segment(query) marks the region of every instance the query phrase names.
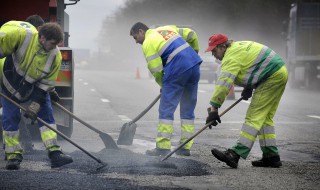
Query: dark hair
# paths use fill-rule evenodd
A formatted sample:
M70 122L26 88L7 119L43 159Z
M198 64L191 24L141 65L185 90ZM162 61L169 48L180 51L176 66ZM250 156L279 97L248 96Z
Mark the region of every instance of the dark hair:
M58 43L62 41L63 39L63 33L61 27L56 23L52 23L53 22L49 23L45 23L44 25L42 25L39 31L39 39L42 35L43 36L47 39L45 40L54 40Z
M38 27L43 25L44 24L44 20L38 15L31 15L33 16L29 16L25 21L30 23L31 24L35 27L38 28Z
M148 26L140 22L137 22L137 23L133 25L130 31L130 35L131 35L135 34L139 32L139 29L143 29L141 30L146 31L150 28Z

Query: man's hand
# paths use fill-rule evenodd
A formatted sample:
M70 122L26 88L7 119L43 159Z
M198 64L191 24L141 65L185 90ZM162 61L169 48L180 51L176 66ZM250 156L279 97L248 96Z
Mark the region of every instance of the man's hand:
M37 104L39 103L33 101L26 110L26 111L24 115L26 118L30 118L32 121L33 123L36 119L37 121L37 115L40 110L40 104Z
M60 97L58 93L53 89L54 90L49 91L49 93L51 100L55 102L59 102L60 101Z
M253 89L249 88L244 88L241 94L241 95L243 98L243 100L247 100L252 97L252 93Z
M212 122L210 126L209 125L209 129L212 129L212 126L215 126L219 123L217 122L221 123L220 117L218 113L218 110L217 109L211 110L211 107L210 107L207 109L208 115L206 119L206 124L210 123L211 122Z

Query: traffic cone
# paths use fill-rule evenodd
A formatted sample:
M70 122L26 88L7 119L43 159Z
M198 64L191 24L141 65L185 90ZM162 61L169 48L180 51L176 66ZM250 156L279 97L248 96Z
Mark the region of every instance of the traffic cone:
M227 96L227 100L234 100L235 98L235 94L234 85L231 86L233 87L231 87L228 95Z
M136 72L136 79L140 79L140 76L139 67L137 67Z

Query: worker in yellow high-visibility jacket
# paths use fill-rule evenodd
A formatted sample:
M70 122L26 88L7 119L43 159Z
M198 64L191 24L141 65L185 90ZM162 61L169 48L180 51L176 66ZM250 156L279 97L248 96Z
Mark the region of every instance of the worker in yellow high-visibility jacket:
M59 71L62 58L59 50L57 46L63 39L63 33L59 25L55 23L47 23L42 25L38 33L37 28L28 22L18 21L9 21L0 28L0 58L5 58L3 66L3 70L1 83L2 93L18 103L28 103L25 116L34 121L39 117L53 127L56 127L55 121L53 117L51 102L50 97L48 92L52 90ZM20 109L5 98L1 97L2 107L3 108L2 119L4 145L7 161L6 169L11 170L16 170L20 168L20 164L22 160L22 149L19 139L19 124L21 117ZM38 125L42 140L49 154L48 155L51 161L51 168L59 167L72 162L72 158L61 151L61 147L57 143L57 133L44 126L39 121ZM36 19L39 17L32 17Z
M199 49L198 39L196 33L189 28L179 28L173 25L169 26L163 26L153 29L149 29L145 24L138 22L130 29L130 35L135 39L136 43L142 44L143 52L148 64L148 68L161 88L161 96L159 110L159 115L158 134L156 140L156 148L146 152L147 155L156 156L164 155L170 152L171 146L171 138L173 131L174 112L180 102L181 135L180 142L184 142L193 135L194 129L194 111L197 100L197 92L200 75L199 65L203 62L197 53ZM194 141L189 141L183 148L176 152L177 155L190 156L190 150Z
M236 145L225 151L221 151L214 148L211 151L214 156L221 161L225 162L229 166L233 168L237 168L240 156L245 159L248 155L252 147L257 136L258 136L261 149L263 153L262 159L252 162L252 165L258 167L279 167L282 165L276 143L276 137L273 119L288 79L288 72L281 57L268 47L259 43L251 41L236 41L228 40L227 36L223 34L215 34L209 38L209 46L206 51L211 51L213 56L221 61L221 70L214 91L213 95L210 101L211 107L207 118L206 123L212 122L214 126L221 122L218 112L218 108L222 105L232 85L234 84L245 87L241 94L244 100L253 97L251 102L247 111L245 120L240 133L240 137ZM253 88L255 90L252 96Z

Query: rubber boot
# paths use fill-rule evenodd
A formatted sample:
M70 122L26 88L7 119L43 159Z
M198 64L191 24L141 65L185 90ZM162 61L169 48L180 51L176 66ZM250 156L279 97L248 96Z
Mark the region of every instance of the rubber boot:
M19 170L20 168L20 164L23 158L21 154L15 154L14 158L8 159L6 166L6 169L9 170ZM11 155L10 157L12 157Z
M146 155L153 156L164 156L168 154L169 152L170 154L170 150L168 149L162 149L154 148L156 149L148 150L146 151Z
M234 150L229 149L223 152L216 149L212 149L211 151L214 156L219 160L226 163L229 166L233 168L237 168L238 166L238 162L240 158L240 156L233 151Z
M254 161L252 161L252 166L257 167L269 167L278 168L282 166L282 164L280 160L280 156L274 156L272 157L263 157L262 159Z
M51 161L51 168L55 168L60 167L62 166L73 162L73 160L70 156L65 154L62 152L58 150L54 151L49 152L49 157Z

